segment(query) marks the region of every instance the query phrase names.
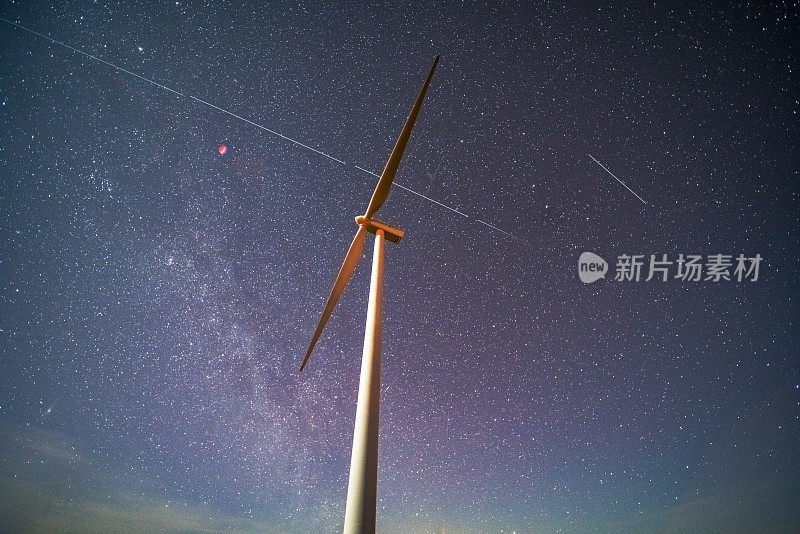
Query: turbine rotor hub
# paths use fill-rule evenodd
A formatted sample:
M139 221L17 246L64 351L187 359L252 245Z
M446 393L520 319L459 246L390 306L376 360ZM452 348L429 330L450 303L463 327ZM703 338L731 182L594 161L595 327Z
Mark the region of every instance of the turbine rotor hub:
M400 242L404 235L404 231L396 228L394 228L383 222L375 219L369 219L361 215L354 218L356 222L359 226L363 226L369 233L376 234L378 230L383 230L385 238L391 242L397 244Z

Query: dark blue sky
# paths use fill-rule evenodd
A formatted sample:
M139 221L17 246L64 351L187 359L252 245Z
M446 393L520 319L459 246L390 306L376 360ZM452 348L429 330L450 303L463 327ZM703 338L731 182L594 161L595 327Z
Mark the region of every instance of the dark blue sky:
M800 530L800 367L798 363L798 56L800 13L796 1L729 6L568 3L528 6L434 3L419 7L269 3L6 3L0 4L1 17L177 91L178 95L4 21L0 27L0 530L9 532L206 531L335 532L341 530L368 288L368 261L360 266L303 376L296 369L375 179L361 169L380 172L434 54L442 58L396 182L457 210L466 217L395 186L379 217L407 231L401 246L387 246L378 527L381 532L792 532ZM579 282L576 264L581 252L594 251L613 264L619 254L741 254L764 257L758 282ZM316 149L341 163L204 104L199 99ZM646 201L641 202L592 161L590 153Z

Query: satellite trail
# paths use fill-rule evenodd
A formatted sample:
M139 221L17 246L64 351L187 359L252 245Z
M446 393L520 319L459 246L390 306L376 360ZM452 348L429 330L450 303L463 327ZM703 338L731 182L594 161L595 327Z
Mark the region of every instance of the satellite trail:
M498 227L478 218L468 216L468 215L456 209L435 200L423 194L397 183L393 185L410 192L451 211L466 218L470 218L488 227L498 231L510 237L518 240L527 241L517 236ZM356 166L356 168L373 176L380 177L380 175L361 167Z
M342 165L348 165L346 162L322 151L264 126L242 116L194 96L182 92L167 86L91 54L58 40L7 19L0 17L1 21L42 38L50 42L98 62L183 98L192 100L247 123L259 129L324 157ZM395 183L396 186L469 219L474 220L505 235L518 240L525 240L476 217L472 217L456 209L442 203L399 183ZM352 165L356 169L380 178L380 175L356 165Z
M635 192L601 163L589 153L589 157L601 167L610 175L641 201L642 203L647 204L647 202L643 199Z

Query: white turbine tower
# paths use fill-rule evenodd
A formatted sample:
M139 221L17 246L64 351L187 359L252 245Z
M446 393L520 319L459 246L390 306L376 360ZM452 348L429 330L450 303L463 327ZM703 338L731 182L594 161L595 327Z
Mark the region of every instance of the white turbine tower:
M344 526L344 534L375 533L379 410L381 349L381 333L384 251L384 238L396 244L402 239L404 232L372 218L386 199L426 93L439 60L437 55L425 80L380 177L364 215L355 217L358 228L336 278L300 368L304 369L316 344L335 306L352 275L363 252L365 232L375 233L372 272L353 441Z

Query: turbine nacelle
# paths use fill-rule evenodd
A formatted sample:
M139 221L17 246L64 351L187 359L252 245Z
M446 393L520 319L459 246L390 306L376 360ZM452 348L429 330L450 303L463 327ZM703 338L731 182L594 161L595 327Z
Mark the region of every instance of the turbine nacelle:
M404 231L396 228L394 228L383 222L375 219L369 219L364 216L355 216L355 221L359 226L363 227L372 234L377 234L377 230L383 230L386 239L396 244L400 242L404 235Z

